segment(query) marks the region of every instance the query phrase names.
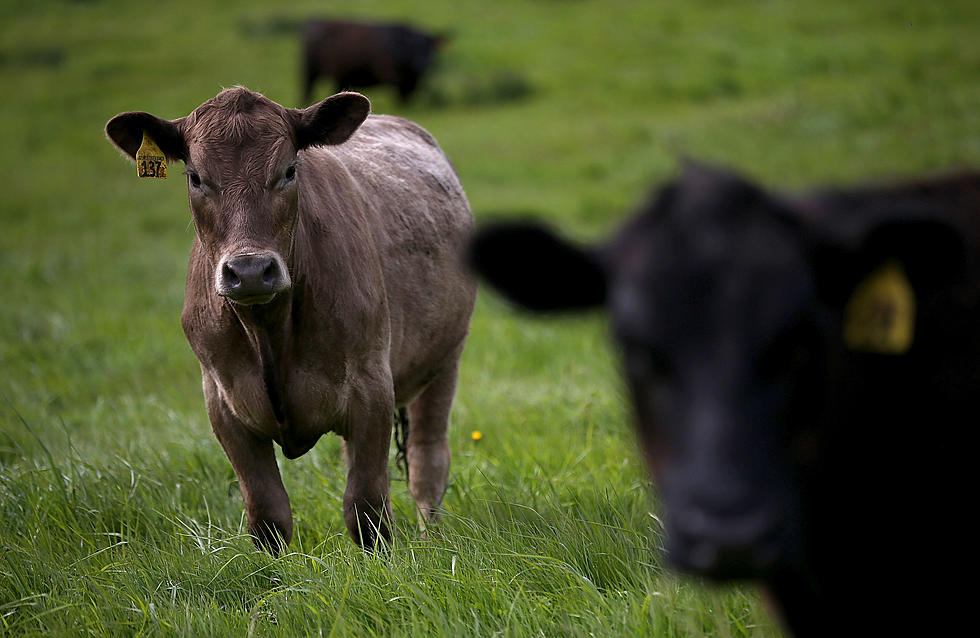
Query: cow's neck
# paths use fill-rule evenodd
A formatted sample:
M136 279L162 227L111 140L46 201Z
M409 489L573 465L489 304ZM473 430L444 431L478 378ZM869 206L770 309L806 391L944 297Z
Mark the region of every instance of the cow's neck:
M253 352L260 367L263 379L273 412L281 429L286 426L286 413L284 408L282 380L280 372L281 363L288 355L292 308L292 293L288 292L278 296L273 302L261 306L241 307L232 305L233 311L241 324Z

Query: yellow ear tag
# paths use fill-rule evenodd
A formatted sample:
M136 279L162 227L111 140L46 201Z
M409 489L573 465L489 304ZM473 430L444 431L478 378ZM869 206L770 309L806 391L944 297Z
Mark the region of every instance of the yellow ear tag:
M136 154L136 160L139 178L154 178L167 179L167 163L166 156L148 134L144 131L141 145Z
M910 347L913 341L915 318L915 295L902 267L897 261L889 261L874 271L858 285L844 309L843 322L843 341L849 349L883 354L904 354Z

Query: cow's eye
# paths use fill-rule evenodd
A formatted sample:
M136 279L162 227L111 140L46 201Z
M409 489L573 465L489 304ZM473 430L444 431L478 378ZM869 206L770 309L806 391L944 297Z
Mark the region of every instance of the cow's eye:
M292 163L286 170L281 181L281 186L284 187L294 181L296 176L296 165Z
M185 172L188 176L191 186L197 189L201 188L202 182L200 177L195 171L187 169Z

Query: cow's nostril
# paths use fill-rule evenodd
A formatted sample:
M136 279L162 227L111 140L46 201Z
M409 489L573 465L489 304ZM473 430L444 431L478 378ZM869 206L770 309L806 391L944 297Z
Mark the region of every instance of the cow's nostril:
M270 261L263 271L262 276L263 282L267 285L272 286L278 283L279 277L278 267L276 262L270 258Z
M223 272L222 274L225 282L229 287L234 288L241 285L241 280L230 264L226 263L222 267Z

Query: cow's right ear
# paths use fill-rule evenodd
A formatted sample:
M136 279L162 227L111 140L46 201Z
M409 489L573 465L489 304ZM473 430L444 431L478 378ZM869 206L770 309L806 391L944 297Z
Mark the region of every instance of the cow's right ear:
M370 112L370 103L367 97L355 92L343 92L331 96L305 109L288 109L295 135L297 151L313 146L341 144L347 140L365 120Z
M606 297L606 280L604 271L594 253L575 246L557 237L547 229L532 223L498 223L481 228L471 241L467 257L469 265L497 291L510 300L527 309L538 312L570 311L590 308L602 305Z
M181 126L183 118L171 121L159 118L147 112L123 112L109 120L105 129L107 137L112 141L114 145L134 160L137 152L142 144L144 132L151 138L164 153L169 161L187 161L188 149Z

